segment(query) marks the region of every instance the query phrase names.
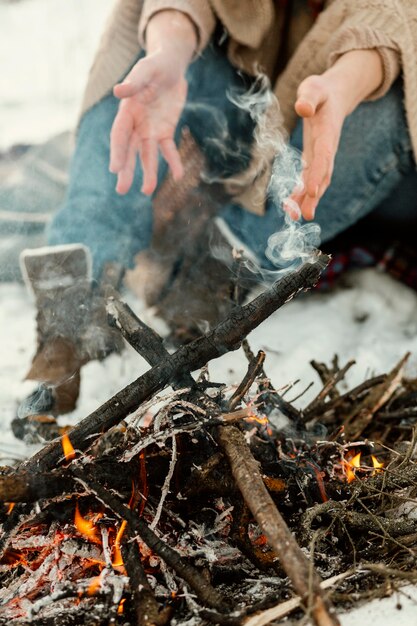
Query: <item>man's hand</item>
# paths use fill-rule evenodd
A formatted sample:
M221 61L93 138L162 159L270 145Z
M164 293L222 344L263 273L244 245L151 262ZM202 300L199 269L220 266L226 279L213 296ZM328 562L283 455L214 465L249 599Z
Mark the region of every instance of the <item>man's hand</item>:
M132 184L138 154L141 161L143 170L142 193L152 194L157 185L158 152L159 150L169 165L175 181L182 177L183 170L179 154L174 141L175 131L186 100L187 90L187 83L184 75L196 46L196 33L193 24L184 14L173 11L162 11L154 16L148 25L147 34L147 56L138 62L121 84L115 86L114 95L122 100L112 128L110 140L110 171L118 175L116 191L121 194L127 193Z
M345 54L327 71L320 76L310 76L299 85L295 109L298 115L303 118L303 159L304 167L302 175L303 183L302 191L295 190L284 208L293 219L299 219L300 213L307 220L314 219L316 208L321 198L330 184L336 155L344 120L356 107L361 102L378 88L383 79L383 69L381 57L376 50L356 50Z

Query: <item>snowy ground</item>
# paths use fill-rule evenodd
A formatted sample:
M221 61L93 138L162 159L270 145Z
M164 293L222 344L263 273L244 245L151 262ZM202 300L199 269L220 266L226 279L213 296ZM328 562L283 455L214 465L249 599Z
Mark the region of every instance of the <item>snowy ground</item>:
M300 298L288 304L252 334L250 341L253 349L264 348L267 354L266 369L276 387L300 379L294 395L311 381L317 382L301 402L307 402L316 391L318 381L308 362L313 358L329 362L336 352L342 363L353 357L358 362L348 375L348 384L357 384L370 375L387 371L409 350L412 354L408 367L410 375L417 375L417 295L388 277L369 270L351 277L351 287L326 296L317 295ZM26 0L5 3L0 1L0 93L4 95L0 107L0 150L18 142L43 141L52 135L73 125L88 66L103 22L112 0ZM9 283L0 286L0 466L33 452L12 436L9 426L18 402L29 390L23 378L35 345L34 308L22 285ZM83 371L82 393L78 409L70 419L75 422L145 370L147 366L139 356L129 349L122 358L113 356L103 363L90 363ZM352 626L360 620L379 619L384 626L398 625L411 626L417 623L414 613L417 597L417 591L407 588L385 600L369 604L342 617L343 626ZM211 364L211 378L231 384L237 383L244 373L245 361L239 352L228 355ZM149 312L130 296L130 304L148 321L154 322ZM398 610L397 603L402 604L403 610Z
M81 95L94 51L105 19L112 4L112 0L24 0L18 1L0 0L0 95L0 151L13 143L30 143L42 141L73 126L75 122Z

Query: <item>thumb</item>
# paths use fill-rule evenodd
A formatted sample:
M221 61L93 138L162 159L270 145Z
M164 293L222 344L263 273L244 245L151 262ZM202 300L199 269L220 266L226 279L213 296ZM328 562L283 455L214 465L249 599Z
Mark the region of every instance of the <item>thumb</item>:
M144 90L152 81L154 73L151 67L143 59L138 62L127 75L122 82L116 85L113 89L113 93L116 97L121 99L130 97Z
M311 117L315 115L319 106L325 101L326 96L322 81L320 76L310 76L300 84L297 93L297 99L295 105L296 113L301 117Z
M127 98L132 96L136 94L138 90L135 85L126 78L125 81L114 86L113 91L114 96L120 99Z

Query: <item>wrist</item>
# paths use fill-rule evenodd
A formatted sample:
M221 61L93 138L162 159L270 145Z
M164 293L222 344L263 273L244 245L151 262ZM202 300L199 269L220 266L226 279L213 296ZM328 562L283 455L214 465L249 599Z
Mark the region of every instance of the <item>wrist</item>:
M345 115L349 115L357 106L379 88L383 81L384 76L383 63L378 51L374 49L370 50L352 50L340 56L331 68L325 72L323 76L328 82L330 91L337 96L341 106Z
M197 48L197 30L191 19L183 12L169 9L161 11L153 15L148 24L146 31L146 46L148 55L160 52L175 56L177 63L185 68L191 60Z

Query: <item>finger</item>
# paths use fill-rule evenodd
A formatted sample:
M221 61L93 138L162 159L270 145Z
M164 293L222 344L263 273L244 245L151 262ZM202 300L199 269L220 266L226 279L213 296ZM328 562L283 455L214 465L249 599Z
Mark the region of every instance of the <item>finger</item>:
M173 139L172 138L161 140L159 145L162 155L168 164L175 182L176 181L180 180L184 174L184 170L180 155Z
M333 173L334 165L334 163L332 163L330 169L328 173L324 179L320 187L319 194L319 199L322 197L330 185Z
M140 140L139 150L143 173L143 177L142 192L147 195L151 194L155 191L157 183L158 153L158 146L156 140L149 138Z
M126 80L125 82L118 84L114 86L113 91L114 96L120 99L130 97L137 93L137 86L132 83Z
M134 136L133 136L130 142L128 153L125 164L122 170L119 172L118 177L116 188L117 193L123 195L127 193L130 189L132 185L134 177L136 164L136 153L137 155L136 140Z
M297 94L297 100L295 104L295 109L298 115L302 117L310 117L314 116L320 104L322 104L326 98L320 77L313 76L308 78L300 84Z
M113 173L117 173L124 167L129 149L129 146L133 130L133 120L129 112L122 107L120 107L113 124L110 135L110 159L109 170Z
M313 197L306 195L300 207L301 213L304 219L308 221L313 220L315 216L315 212L319 201L319 197Z
M283 206L284 211L286 212L293 221L297 221L300 219L301 215L300 207L299 202L298 202L292 198L294 197L289 197L284 201Z
M131 83L124 83L117 85L113 88L113 93L116 97L121 99L130 97L137 96L140 101L145 104L152 102L156 98L157 94L157 89L155 84L142 81L140 85L135 85Z
M333 167L334 153L328 146L317 144L311 166L306 173L306 193L312 197L317 197L324 182L329 176Z
M301 216L300 207L305 195L304 186L303 182L300 181L295 187L293 191L290 196L283 201L283 208L286 213L294 220L298 220Z

